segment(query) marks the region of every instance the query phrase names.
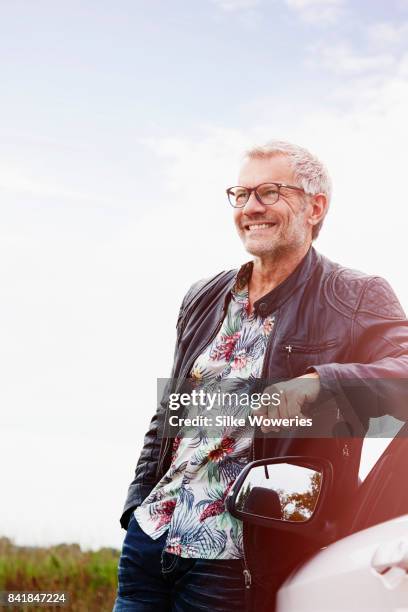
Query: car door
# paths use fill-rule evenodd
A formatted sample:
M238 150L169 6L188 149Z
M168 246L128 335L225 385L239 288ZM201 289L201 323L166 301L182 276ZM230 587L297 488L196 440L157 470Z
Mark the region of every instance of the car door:
M369 611L394 612L408 612L408 493L406 482L406 467L408 460L408 444L407 431L405 426L398 437L393 440L362 485L357 502L350 512L351 519L346 528L349 534L319 552L290 576L280 588L277 599L277 612L328 612L332 611L353 612Z

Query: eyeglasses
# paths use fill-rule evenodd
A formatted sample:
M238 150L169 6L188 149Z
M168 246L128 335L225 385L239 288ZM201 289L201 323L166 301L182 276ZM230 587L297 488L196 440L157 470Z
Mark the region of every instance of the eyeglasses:
M295 186L275 182L273 183L264 183L252 188L248 188L240 186L231 187L226 190L230 204L235 208L243 208L248 201L252 192L254 192L257 200L262 204L267 206L275 204L278 201L281 194L281 189L290 189L305 193L306 193L302 188Z

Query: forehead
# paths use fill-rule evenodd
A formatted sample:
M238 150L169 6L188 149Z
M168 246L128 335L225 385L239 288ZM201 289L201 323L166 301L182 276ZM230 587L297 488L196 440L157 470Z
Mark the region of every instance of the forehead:
M280 182L293 184L294 180L293 173L289 160L285 155L274 155L266 158L249 158L244 161L240 169L238 176L238 184L247 187L254 187L265 182Z

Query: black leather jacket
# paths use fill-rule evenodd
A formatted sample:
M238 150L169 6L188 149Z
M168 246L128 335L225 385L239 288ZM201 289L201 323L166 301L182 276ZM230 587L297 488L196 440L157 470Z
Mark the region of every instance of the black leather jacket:
M408 323L403 310L390 286L384 279L341 267L311 249L290 276L282 283L255 303L255 310L263 316L274 314L275 322L264 357L262 379L286 379L301 375L311 368L319 373L322 390L335 390L345 379L408 378ZM215 336L221 326L237 275L251 273L251 263L238 270L223 272L208 280L200 281L191 287L183 300L177 323L177 339L171 379L181 381L186 378L196 358ZM150 423L120 521L126 530L131 511L144 500L169 467L171 440L157 436L159 417L167 408L166 393ZM359 407L361 424L366 427L369 417L386 413L375 402ZM252 459L264 451L259 445L253 445ZM175 387L167 391L177 392ZM276 454L283 452L275 449Z

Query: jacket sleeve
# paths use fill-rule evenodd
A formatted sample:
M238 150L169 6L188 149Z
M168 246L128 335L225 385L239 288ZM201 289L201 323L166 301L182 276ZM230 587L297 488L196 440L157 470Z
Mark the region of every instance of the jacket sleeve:
M157 483L156 476L159 458L162 439L158 434L159 429L161 422L161 417L165 412L167 405L167 398L170 391L171 381L175 373L175 359L182 331L182 326L185 312L201 283L199 282L191 286L184 298L179 311L176 328L177 332L176 342L173 361L172 372L164 390L156 411L151 420L147 433L145 434L143 446L135 470L134 478L129 486L126 500L120 520L121 526L126 530L131 513L137 506L141 504Z
M332 363L316 365L311 368L319 374L322 393L345 398L355 413L363 420L388 414L402 420L408 420L408 396L407 392L408 378L408 321L398 300L388 282L379 277L371 278L366 282L356 308L352 314L351 343L352 363Z

